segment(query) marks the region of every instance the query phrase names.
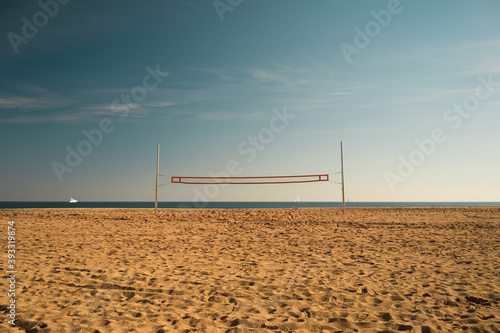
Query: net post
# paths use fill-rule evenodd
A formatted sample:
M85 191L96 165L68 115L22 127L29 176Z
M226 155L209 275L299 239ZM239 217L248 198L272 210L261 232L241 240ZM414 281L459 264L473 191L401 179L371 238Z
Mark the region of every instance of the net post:
M157 144L156 164L156 172L155 191L155 215L157 214L158 200L158 187L159 169L159 144Z
M342 203L343 211L344 215L346 213L345 200L345 193L344 184L345 186L344 179L344 171L343 152L343 144L341 140L340 144L341 150L341 166L342 184Z

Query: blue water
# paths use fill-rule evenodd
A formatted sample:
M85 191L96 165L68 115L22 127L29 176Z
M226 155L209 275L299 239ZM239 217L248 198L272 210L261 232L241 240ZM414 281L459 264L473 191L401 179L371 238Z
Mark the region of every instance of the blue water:
M305 202L301 203L287 202L185 202L158 202L158 208L203 208L226 209L257 208L285 208L308 207L342 207L342 202ZM69 202L0 202L0 209L33 208L154 208L154 202L82 202L84 201L70 204ZM346 207L456 207L465 206L469 207L486 206L500 206L500 202L347 202Z

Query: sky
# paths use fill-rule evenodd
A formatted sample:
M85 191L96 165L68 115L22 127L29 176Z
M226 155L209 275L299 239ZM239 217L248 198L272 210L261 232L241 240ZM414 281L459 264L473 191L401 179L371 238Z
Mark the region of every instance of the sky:
M462 1L398 0L368 1L242 0L84 1L70 0L10 1L0 3L0 201L65 201L72 197L85 201L154 201L156 145L160 144L160 178L159 201L293 201L299 194L302 201L341 201L339 142L343 142L346 198L351 201L500 201L500 2L493 0ZM170 183L170 176L227 176L265 176L330 174L330 182L277 185L187 185Z

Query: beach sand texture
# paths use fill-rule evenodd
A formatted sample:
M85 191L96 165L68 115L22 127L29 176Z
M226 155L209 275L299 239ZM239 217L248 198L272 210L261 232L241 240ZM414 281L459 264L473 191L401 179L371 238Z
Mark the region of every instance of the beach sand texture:
M7 324L6 257L6 231L3 236L2 292L0 296L0 332L320 332L461 332L500 332L500 207L477 207L473 208L350 208L344 216L340 208L201 210L162 209L156 217L152 209L54 209L0 210L2 229L7 231L7 220L16 221L17 270L16 281L16 328Z

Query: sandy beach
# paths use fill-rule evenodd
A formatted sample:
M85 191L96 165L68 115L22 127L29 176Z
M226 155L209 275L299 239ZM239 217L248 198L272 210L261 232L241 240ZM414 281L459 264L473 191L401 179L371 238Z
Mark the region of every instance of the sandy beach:
M0 332L379 332L500 332L500 207L458 208L350 208L345 216L339 208L200 210L162 209L157 216L152 209L46 209L2 210L0 214L4 232L2 239L2 291L0 297ZM7 223L10 219L16 222L16 326L12 327L7 316Z

